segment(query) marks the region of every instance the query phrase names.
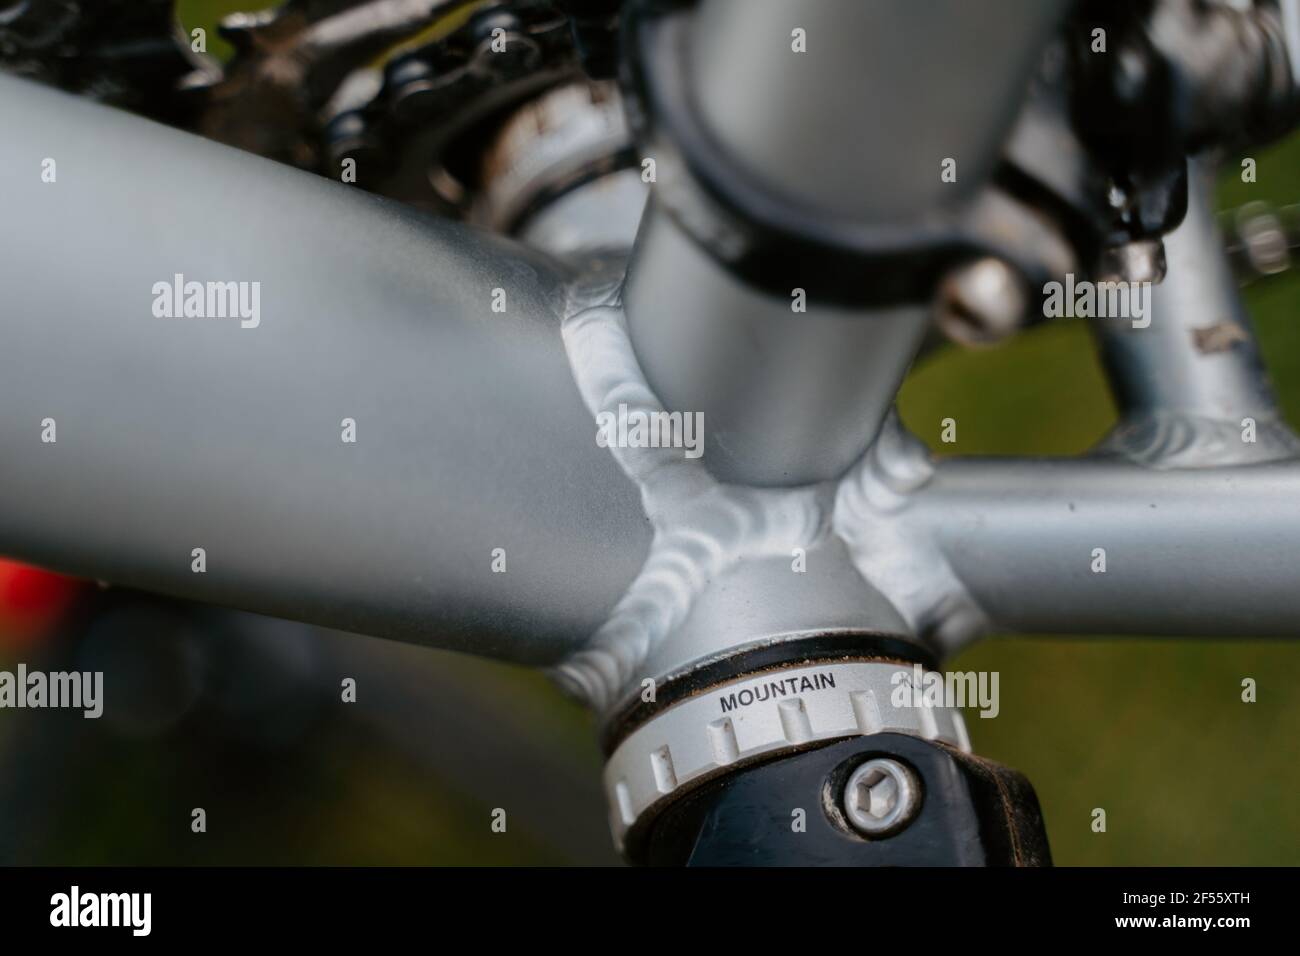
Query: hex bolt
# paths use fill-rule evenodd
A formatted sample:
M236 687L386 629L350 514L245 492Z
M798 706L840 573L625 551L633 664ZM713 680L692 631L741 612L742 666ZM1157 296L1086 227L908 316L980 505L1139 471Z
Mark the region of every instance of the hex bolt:
M937 302L937 316L940 329L954 342L969 347L993 345L1011 336L1021 327L1027 304L1026 295L1016 274L1007 264L996 258L987 257L955 268L946 275L940 285Z
M1164 279L1167 267L1165 249L1162 239L1146 239L1132 241L1102 249L1095 271L1096 282L1159 283Z
M920 779L908 767L894 759L881 757L866 761L853 772L846 783L843 801L846 818L855 829L869 837L880 838L902 831L914 818L921 804L922 789Z

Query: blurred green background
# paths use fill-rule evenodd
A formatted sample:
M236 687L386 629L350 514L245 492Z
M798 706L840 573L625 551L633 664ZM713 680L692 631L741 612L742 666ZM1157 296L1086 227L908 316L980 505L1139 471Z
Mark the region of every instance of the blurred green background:
M317 633L321 653L307 682L324 702L304 733L287 746L252 745L193 716L144 739L72 722L32 744L32 720L0 717L0 812L10 813L0 832L0 860L47 863L608 863L616 860L608 845L598 784L600 763L590 719L537 674L504 665L364 638ZM1283 642L1033 637L990 638L952 662L955 668L1001 672L1001 713L995 720L967 719L976 751L1026 772L1041 798L1056 863L1071 865L1297 864L1300 858L1300 646ZM940 350L910 374L899 401L905 422L942 454L1070 454L1085 451L1114 423L1114 409L1084 326L1063 321L1041 327L992 352ZM1300 428L1300 275L1299 271L1249 288L1246 295L1286 415ZM1257 153L1258 182L1243 185L1230 161L1218 195L1225 208L1258 198L1282 204L1300 201L1300 136ZM225 0L183 0L186 25L210 25L218 14L248 7ZM337 707L337 677L364 673L357 705ZM207 806L212 824L205 840L190 836L188 806ZM507 834L491 833L489 812L500 805L513 814ZM957 445L939 445L940 421L949 416L959 421ZM31 657L23 648L0 649L0 667ZM1095 806L1107 809L1107 833L1093 833L1090 824ZM1257 680L1258 703L1241 703L1241 680ZM1300 541L1293 561L1300 587Z

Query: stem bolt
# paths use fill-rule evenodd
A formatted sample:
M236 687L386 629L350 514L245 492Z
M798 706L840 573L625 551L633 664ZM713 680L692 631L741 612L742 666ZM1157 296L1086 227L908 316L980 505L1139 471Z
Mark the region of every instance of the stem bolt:
M986 257L953 269L944 278L939 287L937 306L938 327L953 341L967 347L979 347L997 344L1014 334L1022 325L1028 301L1019 279L1007 264L996 258Z

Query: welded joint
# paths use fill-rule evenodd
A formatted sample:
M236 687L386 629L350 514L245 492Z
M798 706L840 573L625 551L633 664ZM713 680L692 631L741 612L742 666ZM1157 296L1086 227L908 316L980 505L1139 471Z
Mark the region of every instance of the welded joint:
M680 447L625 447L611 442L609 449L624 472L639 488L645 513L653 528L652 544L645 563L607 620L584 647L559 664L552 672L559 684L600 712L608 709L660 641L684 622L697 597L707 586L742 559L789 555L794 548L812 549L830 530L815 487L768 489L718 483L699 460L686 457ZM595 418L604 413L654 417L666 411L645 380L633 350L617 293L602 289L596 304L579 302L562 322L562 336L582 398Z
M608 446L622 470L637 486L654 535L647 559L609 618L583 647L552 669L558 684L599 711L607 710L634 679L654 648L685 621L699 594L740 561L791 555L796 548L811 550L833 532L845 541L856 570L895 605L914 635L946 648L965 642L987 626L987 618L952 571L936 543L905 517L913 495L932 479L934 468L927 450L891 414L875 443L829 497L823 485L760 489L718 482L700 460L686 457L681 448ZM666 411L644 378L629 336L617 284L598 282L572 295L561 334L581 396L595 419L603 413L648 416Z
M955 573L937 541L920 522L907 520L915 497L934 476L935 466L926 445L904 428L894 411L890 413L876 440L860 462L838 484L832 519L832 531L845 541L855 568L870 584L880 590L900 613L913 635L942 653L956 650L989 628L989 619Z
M1115 455L1152 469L1207 468L1272 462L1300 457L1300 440L1285 422L1273 414L1245 417L1238 421L1214 419L1177 410L1157 409L1126 416L1094 450L1094 454Z

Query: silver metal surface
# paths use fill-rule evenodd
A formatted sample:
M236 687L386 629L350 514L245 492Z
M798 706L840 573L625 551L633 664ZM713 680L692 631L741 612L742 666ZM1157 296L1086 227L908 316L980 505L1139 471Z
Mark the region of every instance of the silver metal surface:
M1123 418L1102 449L1157 467L1201 467L1291 458L1300 453L1300 443L1282 421L1211 208L1212 172L1204 165L1193 161L1189 189L1189 208L1184 222L1165 239L1169 273L1165 280L1152 288L1150 321L1144 328L1124 319L1100 318L1091 322ZM1254 422L1255 441L1242 441L1246 418Z
M995 166L1048 33L1056 26L1066 6L1061 0L931 0L925 3L877 3L858 0L704 0L695 16L687 64L705 121L728 151L783 193L833 215L906 220L929 208L975 196ZM945 158L957 159L956 183L941 180L941 165ZM795 29L805 30L807 53L792 52Z
M540 208L528 218L517 233L517 238L531 247L559 256L574 256L598 250L631 250L648 196L648 190L637 171L625 169L589 181Z
M576 265L349 188L2 76L0 275L0 552L78 575L358 631L544 666L605 716L644 686L762 644L867 631L917 641L946 656L989 629L1043 633L1296 636L1300 631L1300 444L1278 415L1198 177L1186 223L1168 239L1168 273L1147 328L1100 320L1095 326L1125 419L1096 456L1081 460L934 460L887 412L928 322L925 306L867 313L769 295L738 281L651 203L627 271L612 258ZM998 156L1043 35L1064 8L1060 0L1002 0L1000 9L942 0L940 14L836 0L802 5L704 0L690 55L701 110L735 156L811 205L885 218L977 196ZM895 731L970 748L958 710L893 704L897 664L840 660L742 677L669 706L622 740L605 768L616 838L661 802L744 762L839 737ZM520 231L554 254L626 246L640 185L621 173L611 198L589 185L534 213ZM622 407L703 415L705 454L597 445L593 416ZM159 317L150 310L154 286L179 274L199 282L259 282L259 320ZM560 143L541 172L508 163L493 222L515 221L588 145L603 156L622 134L614 122ZM920 792L876 767L848 795L864 829L897 827ZM1012 316L1011 285L986 267L967 276L982 331L1000 334ZM359 22L341 14L311 32L321 64ZM382 3L398 33L442 3ZM1124 276L1153 278L1158 261L1152 247L1125 249ZM808 30L809 55L789 52L793 28ZM939 178L940 160L959 158L957 184ZM57 181L41 180L45 158L58 162Z
M1025 293L1015 272L1005 263L995 258L985 258L958 267L945 276L939 288L936 316L940 329L954 342L969 347L995 344L1009 337L1019 329L1027 306Z
M611 755L605 766L605 783L610 800L612 832L620 846L627 829L662 800L674 798L728 768L816 742L877 733L902 733L946 743L969 753L970 742L959 708L914 703L908 692L915 675L909 665L872 661L845 660L769 671L729 681L664 709L624 739Z
M619 707L635 697L646 678L664 682L704 663L720 660L747 649L816 636L858 635L864 632L907 638L911 629L886 597L859 575L841 538L827 532L803 556L804 571L795 571L796 559L789 553L766 557L744 556L713 577L707 586L696 596L681 623L654 646L619 693Z
M693 243L652 199L642 222L624 296L633 344L647 380L668 409L703 412L711 444L705 463L718 480L759 486L796 485L838 477L862 454L887 410L925 331L929 307L918 305L871 313L818 304L814 290L806 290L806 312L795 312L795 289L785 298L770 295L740 281Z
M534 247L559 256L599 248L631 249L649 188L641 181L639 168L627 168L631 143L620 95L614 82L580 83L558 87L526 105L507 121L483 161L484 192L474 218L497 231L523 236ZM545 215L545 223L535 221Z
M555 673L563 685L601 711L610 707L629 683L643 677L642 669L650 655L685 622L698 598L739 562L789 556L796 548L811 549L823 534L824 520L815 488L769 489L725 485L717 481L703 464L709 447L701 444L699 457L691 457L683 446L644 447L611 445L609 453L641 491L642 503L655 533L646 563L610 615L586 645L565 659ZM663 417L665 410L641 374L617 299L616 287L584 297L585 309L574 309L564 323L563 334L578 385L594 419L625 413ZM686 661L697 659L705 650L691 646ZM706 431L705 442L717 440Z
M619 308L620 265L583 278L561 262L268 162L18 81L0 78L8 136L0 145L7 225L0 242L4 347L0 355L0 550L69 573L391 637L557 667L567 684L603 711L648 678L671 675L744 646L842 630L897 634L951 650L987 628L1080 633L1294 634L1300 627L1300 598L1288 574L1300 530L1300 465L1289 462L1182 473L1121 461L932 461L893 427L840 483L833 481L868 441L924 321L919 312L869 318L800 313L738 284L660 218L644 228L629 282L630 330ZM1193 334L1207 313L1241 325L1240 309L1198 206L1170 243L1172 269L1150 328L1106 340L1126 410L1191 418L1134 460L1178 464L1210 433L1219 446L1198 463L1227 461L1243 415L1276 416L1249 339L1207 352ZM645 358L697 401L670 408L705 412L704 459L598 448L591 415L628 399L664 408ZM150 313L151 286L180 272L199 280L263 282L263 316L255 329L222 319L159 319ZM1262 431L1263 458L1295 454L1285 432ZM717 302L712 321L689 322L691 302ZM43 157L58 159L58 181L41 182ZM357 444L339 440L343 417L357 421ZM58 442L41 442L43 419L58 421ZM1108 570L1090 571L1092 549L1106 549ZM192 571L192 548L207 550L206 571ZM492 572L494 548L503 549L507 572ZM746 484L720 482L717 472L746 475ZM790 565L797 548L808 562L802 575ZM496 288L510 305L493 313Z
M635 487L601 447L572 375L559 330L570 292L565 267L506 241L415 213L348 187L22 81L0 76L0 180L3 184L0 281L0 552L74 574L331 626L541 665L553 663L585 642L603 623L645 559L651 536ZM192 280L261 282L260 325L241 329L239 319L154 317L152 286L178 273ZM57 182L41 182L43 157L57 160ZM341 441L342 419L356 420L356 443ZM41 442L45 418L57 421L57 443ZM192 571L194 548L206 549L206 572ZM506 311L493 312L493 289L504 291ZM496 548L504 550L505 574L492 571Z
M905 829L914 817L921 804L922 786L919 779L905 765L891 758L874 758L866 762L854 771L845 784L844 803L845 817L854 828L865 835L878 838L888 836Z
M1160 283L1167 273L1166 253L1162 240L1156 238L1131 241L1103 249L1096 267L1096 282Z
M763 0L708 0L695 11L685 65L703 119L723 150L778 192L833 216L864 221L908 217L977 196L997 161L1046 35L1065 8L1058 0L998 0L993 11L950 0L919 7L840 0L795 4ZM873 311L830 307L793 277L788 295L767 294L745 284L699 250L652 200L642 225L624 296L632 338L647 380L667 408L704 412L715 441L707 466L722 481L763 486L790 486L837 478L860 456L874 436L922 339L929 305ZM920 43L946 66L937 71L910 52ZM955 182L944 176L944 161L961 157ZM805 38L809 53L795 51Z
M1295 585L1293 557L1300 553L1300 463L1292 461L1204 469L1157 470L1118 459L1007 460L949 459L925 467L919 443L888 430L868 461L841 485L833 526L846 539L860 573L898 609L914 635L927 641L940 655L953 653L986 630L1086 634L1300 636L1300 591Z
M929 529L956 575L997 627L1031 633L1300 636L1300 590L1295 587L1294 559L1300 552L1300 464L1292 462L1193 471L1157 471L1120 463L1080 461L1006 462L955 461L939 465L933 485L926 492ZM1096 548L1106 549L1106 572L1092 570Z

